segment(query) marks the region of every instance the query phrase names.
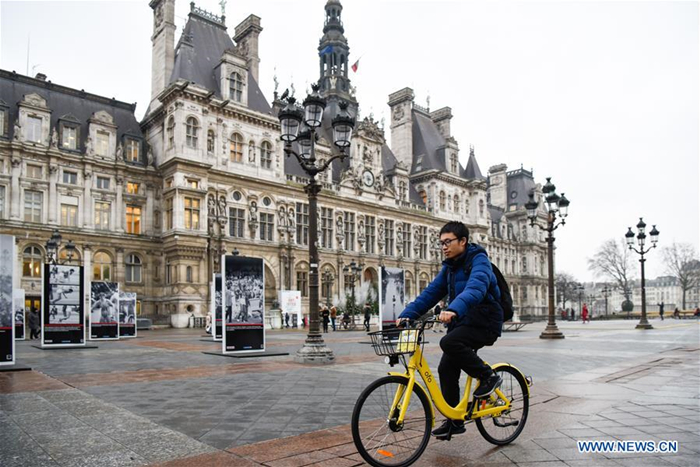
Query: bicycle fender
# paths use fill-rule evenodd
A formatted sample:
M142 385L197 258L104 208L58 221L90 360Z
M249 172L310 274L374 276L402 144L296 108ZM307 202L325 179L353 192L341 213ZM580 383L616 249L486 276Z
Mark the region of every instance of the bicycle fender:
M508 363L498 363L490 366L494 369L501 367L509 367L515 370L522 376L526 383L527 392L528 398L530 395L530 386L532 386L533 382L532 383L532 378L525 375L516 367Z
M414 387L421 391L428 401L430 407L431 415L431 427L433 427L435 423L435 415L434 406L432 400L430 396L422 385L417 381L415 380ZM408 380L408 378L404 373L394 372L388 372L388 376L396 376Z

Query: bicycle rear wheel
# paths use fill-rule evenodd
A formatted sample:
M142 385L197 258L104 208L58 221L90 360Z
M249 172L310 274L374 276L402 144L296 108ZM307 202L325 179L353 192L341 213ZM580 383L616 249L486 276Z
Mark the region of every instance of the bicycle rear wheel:
M527 383L519 371L511 367L500 367L493 370L501 377L503 381L499 389L511 403L511 408L495 417L484 417L475 420L476 426L483 437L492 444L499 445L509 444L517 438L524 428L529 410L529 400Z
M397 424L398 409L391 413L392 404L398 395L399 401L398 407L409 396L406 392L408 379L397 376L388 376L372 382L360 395L353 410L351 425L353 438L356 448L366 462L375 467L400 467L410 465L416 461L426 448L430 438L430 431L433 423L430 402L422 391L414 387L411 399L403 424Z

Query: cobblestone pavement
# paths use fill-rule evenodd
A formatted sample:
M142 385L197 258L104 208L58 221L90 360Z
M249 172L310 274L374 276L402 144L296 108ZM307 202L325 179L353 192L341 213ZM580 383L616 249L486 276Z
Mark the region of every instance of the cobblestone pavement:
M374 353L363 332L337 332L324 335L337 357L334 365L319 367L295 364L291 356L239 359L203 354L221 347L203 338L201 330L144 331L138 339L101 343L94 350L38 350L27 341L18 342L19 363L31 366L34 371L0 372L0 466L112 466L153 464L167 466L296 466L315 465L350 466L362 463L352 443L348 424L354 401L365 386L389 369ZM508 361L533 378L531 409L525 430L514 444L498 448L484 441L473 426L450 442L432 441L417 465L472 466L617 466L621 465L700 466L700 325L694 320L654 322L654 331L634 330L634 321L559 323L567 339L554 341L538 339L544 323L532 324L515 333L505 333L495 346L479 352L489 362ZM578 453L575 440L678 440L678 454ZM271 350L294 353L304 340L303 332L269 331L266 339ZM441 353L437 344L442 334L429 332L426 350L430 363L435 369Z

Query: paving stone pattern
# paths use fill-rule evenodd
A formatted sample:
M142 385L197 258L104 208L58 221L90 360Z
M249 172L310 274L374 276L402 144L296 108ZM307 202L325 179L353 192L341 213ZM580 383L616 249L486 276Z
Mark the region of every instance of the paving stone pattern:
M338 332L324 335L337 357L336 364L320 367L295 364L291 356L240 360L203 354L219 348L219 344L202 341L201 330L145 331L138 340L99 343L96 350L44 351L32 348L29 341L18 343L19 362L34 367L34 371L0 373L0 466L146 465L179 466L247 466L362 465L352 442L348 423L355 400L364 387L390 369L375 355L362 332ZM509 361L534 378L530 415L525 430L514 444L498 448L487 443L470 424L467 432L448 443L433 440L417 465L464 466L480 465L567 466L611 465L700 466L700 327L695 321L665 321L650 331L635 330L633 321L559 324L567 339L556 341L538 339L544 324L533 324L516 333L505 333L495 346L479 351L488 362ZM576 440L677 440L681 448L677 454L578 453ZM273 350L294 353L303 342L305 334L290 330L269 332L267 342ZM427 359L436 371L440 355L438 341L444 334L428 333Z

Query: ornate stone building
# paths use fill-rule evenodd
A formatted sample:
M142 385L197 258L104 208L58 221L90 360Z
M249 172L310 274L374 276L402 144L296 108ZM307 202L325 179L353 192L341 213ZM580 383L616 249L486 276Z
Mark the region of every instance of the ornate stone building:
M175 45L174 0L153 0L152 95L144 121L136 122L133 105L53 84L41 77L31 78L0 70L0 232L17 235L21 285L32 301L39 298L40 263L45 254L43 246L55 227L78 245L79 261L86 265L86 278L120 281L123 290L137 292L141 314L163 323L171 313L207 313L211 273L219 271L221 254L234 252L264 258L267 307L282 289L298 289L308 294L308 204L304 186L307 178L294 158L284 158L277 112L282 104L276 90L270 104L259 87L258 53L261 19L251 14L229 34L224 18L191 6L188 22ZM405 268L409 298L415 296L437 273L441 259L437 241L439 228L448 220L462 220L469 226L473 241L484 245L513 286L514 301L521 313L542 314L546 307L546 250L541 234L529 227L524 207L529 191L541 192L530 171L493 166L486 179L480 170L472 147L466 169L459 162L459 145L450 128L451 108L430 111L415 104L413 91L406 87L390 95L392 149L386 143L384 127L370 117L358 119L348 160L335 162L321 178L324 187L319 196L320 275L334 278L321 284L322 299L340 294L350 283L341 271L352 261L363 264L363 280L376 282L380 265ZM340 100L349 101L351 114L359 109L348 74L349 53L339 0L328 0L319 51L321 93L329 102L317 156L330 157L330 120Z

